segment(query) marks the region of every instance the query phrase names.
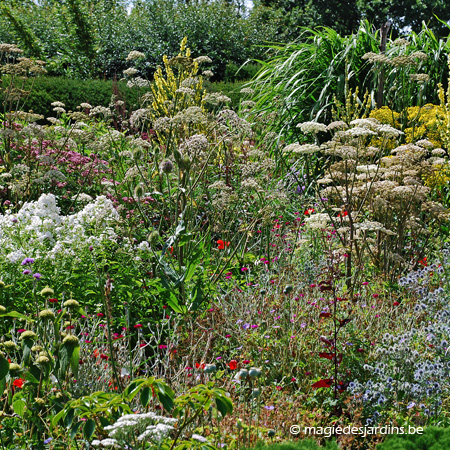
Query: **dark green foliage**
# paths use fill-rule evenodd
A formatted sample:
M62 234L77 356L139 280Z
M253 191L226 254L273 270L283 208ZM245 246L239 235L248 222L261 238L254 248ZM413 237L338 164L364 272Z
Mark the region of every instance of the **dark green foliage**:
M266 445L260 442L252 449L257 450L319 450L323 449L328 450L339 450L338 445L334 442L329 441L323 446L319 446L314 440L310 439L306 439L293 442L277 443Z
M129 89L124 82L119 82L115 83L110 80L82 80L59 77L40 77L27 80L26 89L31 89L31 92L21 109L25 111L31 110L46 117L51 117L55 115L51 103L57 101L63 102L67 111L76 111L78 106L85 101L93 106L108 106L111 100L111 96L118 91L119 99L125 101L127 111L139 108L138 101L138 97L143 93L142 89L139 95L137 89ZM238 109L241 96L240 91L244 84L244 81L238 82L218 82L214 83L208 82L205 83L205 89L209 92L221 92L232 99L230 106L234 109ZM0 92L0 104L2 99Z
M249 15L234 2L223 0L211 2L205 1L179 2L175 0L151 0L134 2L130 11L127 2L119 0L82 1L78 0L48 0L37 3L20 0L0 11L0 42L22 43L28 56L38 56L48 62L47 68L51 74L83 78L94 77L121 78L123 70L134 64L126 61L128 53L134 49L146 54L145 64L139 67L141 74L150 77L165 54L172 57L178 54L180 41L186 36L193 55L208 55L214 61L209 68L215 73L214 80L237 77L226 69L230 62L236 69L252 57L262 57L265 50L256 46L275 39L276 21L263 19L258 8ZM240 76L245 76L244 70Z
M111 100L111 96L117 91L114 88L114 82L110 80L81 80L58 77L39 77L34 79L28 79L25 88L30 89L33 81L34 83L31 93L27 98L21 109L27 111L31 110L36 113L41 114L47 117L55 116L51 103L57 101L64 102L66 111L76 111L78 106L85 101L93 106L108 106ZM119 99L125 101L127 111L137 107L138 93L135 89L129 89L124 82L118 82L117 85Z
M388 20L392 21L394 34L397 35L407 28L419 33L423 22L439 36L448 36L448 27L437 19L438 18L446 22L450 19L450 4L441 0L393 0L389 1L371 0L350 0L346 1L338 0L260 0L257 4L275 11L279 11L283 18L283 27L278 31L285 36L285 40L291 40L296 38L299 27L329 26L338 32L345 35L357 31L360 20L365 19L379 27Z
M377 450L446 450L450 448L450 428L426 427L422 435L417 434L393 435L388 438L381 444L377 446Z

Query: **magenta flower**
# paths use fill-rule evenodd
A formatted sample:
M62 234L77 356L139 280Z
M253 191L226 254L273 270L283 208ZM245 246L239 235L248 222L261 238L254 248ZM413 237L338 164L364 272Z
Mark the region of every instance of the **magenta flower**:
M41 277L41 274L39 273L35 273L34 275L33 273L33 278L37 279L38 281Z
M36 261L32 258L25 258L21 263L22 267L24 265L32 264Z

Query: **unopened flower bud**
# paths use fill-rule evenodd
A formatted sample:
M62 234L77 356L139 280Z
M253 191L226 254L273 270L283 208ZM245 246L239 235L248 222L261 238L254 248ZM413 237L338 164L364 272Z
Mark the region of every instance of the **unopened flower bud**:
M166 173L166 174L171 173L173 169L173 165L172 161L168 160L166 160L161 163L160 168L161 172Z

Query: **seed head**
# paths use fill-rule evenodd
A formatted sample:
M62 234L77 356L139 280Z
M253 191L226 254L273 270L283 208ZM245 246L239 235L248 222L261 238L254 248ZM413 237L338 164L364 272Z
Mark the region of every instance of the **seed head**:
M21 370L21 367L16 363L10 363L9 366L9 371L12 375L13 374Z
M76 336L72 335L68 335L62 340L63 345L70 347L71 346L76 346L79 344L79 340Z
M74 299L69 299L63 303L63 306L70 309L74 309L80 306L79 302Z
M173 169L173 165L172 161L168 160L166 160L161 163L160 168L161 172L166 173L166 174L171 173Z
M33 340L37 338L37 336L33 331L27 330L22 333L19 339L22 341L28 339Z
M48 286L47 286L41 290L40 295L44 297L50 297L54 296L54 290L52 289Z
M46 310L42 310L39 314L39 318L43 319L44 320L49 320L51 321L55 319L55 315L53 311L48 309L44 309Z

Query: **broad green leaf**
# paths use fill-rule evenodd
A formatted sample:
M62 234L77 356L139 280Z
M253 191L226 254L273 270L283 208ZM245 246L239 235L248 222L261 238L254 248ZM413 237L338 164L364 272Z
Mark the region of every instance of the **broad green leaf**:
M0 356L0 380L4 380L9 372L9 364L8 360L1 355Z
M71 429L70 434L71 439L74 439L77 433L79 428L80 428L81 424L83 424L83 421L79 421L73 425Z
M85 423L83 430L83 433L87 441L88 440L92 437L92 436L95 430L95 423L93 419L88 419Z
M146 387L143 388L140 395L140 399L142 406L146 407L148 405L150 398L150 388L146 386Z
M20 319L24 319L28 321L32 321L34 320L27 316L15 311L12 311L4 314L0 314L0 317L11 317Z
M80 350L80 346L78 345L72 349L70 357L70 364L73 374L75 378L78 378L79 360Z
M27 405L27 404L24 400L20 399L14 402L13 403L13 409L15 413L22 417L26 409Z
M74 416L75 410L71 408L68 412L64 419L64 421L66 428L70 428L72 425L73 420Z
M51 420L52 426L55 426L61 418L62 418L67 414L67 410L65 409L63 409L60 411L55 415L53 417Z
M223 418L224 417L225 417L227 413L231 414L233 410L233 406L231 400L225 396L220 396L216 397L216 402L217 408L220 412Z

